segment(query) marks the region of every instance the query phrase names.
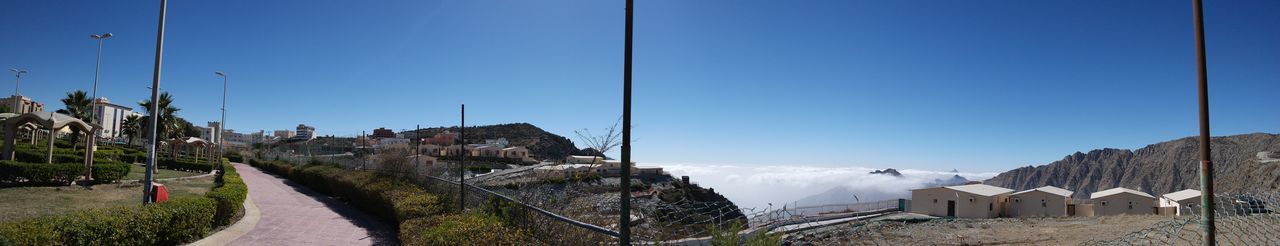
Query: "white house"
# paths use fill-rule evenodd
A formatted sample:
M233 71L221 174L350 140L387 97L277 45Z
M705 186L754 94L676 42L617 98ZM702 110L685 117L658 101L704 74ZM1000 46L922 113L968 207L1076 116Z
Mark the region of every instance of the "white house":
M1159 199L1159 207L1170 207L1175 208L1175 215L1180 216L1185 212L1190 212L1189 209L1192 209L1187 205L1198 205L1202 191L1191 189L1186 189L1184 190L1162 195Z
M946 216L964 218L997 218L1003 210L1003 203L1014 190L983 184L971 184L967 185L936 187L911 190L912 194L911 212L936 216Z
M537 167L533 171L533 173L536 177L544 179L564 179L578 177L585 177L591 174L592 170L591 165L585 164L566 164L562 165L553 165Z
M1064 217L1068 215L1067 208L1071 196L1074 192L1064 189L1052 186L1046 186L1033 189L1017 192L1011 194L1006 205L1007 211L1006 216L1011 217Z
M1137 215L1146 214L1154 214L1154 209L1156 206L1156 198L1147 193L1125 188L1114 188L1106 190L1092 193L1090 198L1093 202L1093 211L1096 216L1102 216L1126 214L1133 214Z

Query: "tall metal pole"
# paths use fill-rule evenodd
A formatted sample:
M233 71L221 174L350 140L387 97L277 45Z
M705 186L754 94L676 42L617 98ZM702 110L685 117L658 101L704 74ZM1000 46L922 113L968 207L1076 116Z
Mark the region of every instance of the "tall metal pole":
M104 39L112 37L111 32L100 35L95 34L90 37L98 41L97 57L95 65L95 69L94 80L92 90L92 97L91 95L92 105L90 111L90 119L91 123L101 123L94 121L98 121L96 112L98 107L98 102L96 94L98 85L103 44ZM93 135L93 141L96 141L98 132L94 130Z
M631 241L630 224L630 181L631 150L630 141L632 81L632 54L633 24L634 0L626 0L625 29L624 54L623 117L622 145L621 146L621 175L620 184L621 188L620 201L620 216L619 220L620 245L630 245Z
M461 140L460 152L461 156L459 168L459 189L459 211L465 210L465 178L466 158L468 154L466 150L465 133L465 104L462 104L460 114L461 123L460 124L460 133L459 137Z
M226 110L226 101L227 91L228 75L223 72L216 72L216 76L217 75L221 76L224 80L223 95L221 109L221 120L219 124L218 135L218 141L219 151L217 157L218 169L220 172L224 171L221 160L225 153L225 132L226 126L225 122Z
M14 108L12 109L13 113L18 114L22 114L21 106L22 102L19 90L20 79L24 74L29 73L25 70L18 69L14 68L9 69L15 74L15 81L14 104Z
M1199 152L1200 156L1201 210L1201 220L1205 245L1216 245L1216 235L1214 193L1214 170L1211 155L1211 143L1208 101L1208 84L1202 6L1202 0L1193 0L1194 26L1197 62L1198 82L1199 118L1200 134L1199 138L1200 144Z
M159 93L161 73L162 55L166 8L167 0L160 0L159 19L153 77L151 88L151 102L149 132L148 154L146 170L144 177L144 194L143 198L144 204L154 202L151 195L153 188L153 175L155 171L156 158L157 128L159 115L157 114L159 110Z

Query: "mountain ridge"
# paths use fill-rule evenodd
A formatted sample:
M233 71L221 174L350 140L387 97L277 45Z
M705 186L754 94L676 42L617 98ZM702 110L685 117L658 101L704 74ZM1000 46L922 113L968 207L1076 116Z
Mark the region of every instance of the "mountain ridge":
M1188 188L1199 189L1198 139L1194 137L1186 137L1153 144L1134 150L1110 148L1094 149L1086 153L1078 151L1059 160L1044 165L1020 167L999 174L983 183L1019 190L1031 189L1046 185L1051 185L1075 191L1075 198L1086 198L1093 192L1116 187L1123 187L1159 195ZM1280 183L1280 164L1269 160L1270 154L1280 152L1280 135L1267 133L1252 133L1238 135L1215 137L1211 139L1213 149L1211 153L1215 164L1216 192L1241 192L1264 189L1275 189Z

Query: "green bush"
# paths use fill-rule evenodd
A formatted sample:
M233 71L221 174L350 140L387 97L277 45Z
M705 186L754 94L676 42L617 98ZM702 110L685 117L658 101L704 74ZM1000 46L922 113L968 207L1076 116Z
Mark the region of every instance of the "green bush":
M0 235L15 245L175 245L200 239L209 232L216 207L216 202L208 198L188 197L150 205L134 205L109 208L80 210L69 214L41 217L12 222L0 223Z
M224 173L220 174L222 183L205 194L205 196L217 201L217 209L213 224L214 227L223 226L231 224L233 218L239 214L243 213L243 203L247 196L247 186L240 177L234 166L230 165L224 165Z
M82 175L84 171L83 164L75 163L56 163L52 164L44 163L26 163L9 160L0 160L0 181L9 182L19 182L19 179L25 179L22 183L33 184L69 184L76 178Z
M527 232L505 226L496 216L482 213L466 213L434 217L420 218L406 221L401 224L400 241L406 245L516 245L529 244Z
M174 159L161 159L158 164L158 167L165 169L187 171L209 172L214 169L214 165L206 162L192 162L191 160L185 159L178 160Z
M223 181L202 197L184 197L150 205L136 205L97 209L86 209L67 214L41 217L18 221L0 223L0 244L29 245L177 245L197 240L206 236L212 228L229 225L232 218L243 212L243 202L247 195L247 188L233 166L228 165L222 176ZM127 173L128 164L111 163L102 165L107 171L123 164ZM0 168L5 167L6 161L0 161ZM47 164L26 164L31 165L51 165Z
M95 162L92 168L93 180L98 183L111 183L119 180L129 173L130 169L130 164L106 162L102 163Z

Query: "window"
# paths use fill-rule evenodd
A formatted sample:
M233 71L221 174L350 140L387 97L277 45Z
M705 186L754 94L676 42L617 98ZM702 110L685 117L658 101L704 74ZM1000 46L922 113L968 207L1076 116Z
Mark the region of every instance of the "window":
M1047 203L1046 201L1042 199L1042 207L1047 207Z
M969 202L974 202L975 198L971 196L969 199Z
M1015 203L1020 203L1020 198L1014 198Z
M1107 205L1107 201L1103 200L1102 202L1101 200L1101 204L1102 206L1106 206Z
M937 199L933 199L933 203L937 203L939 201Z
M989 203L989 211L993 211L993 203Z

